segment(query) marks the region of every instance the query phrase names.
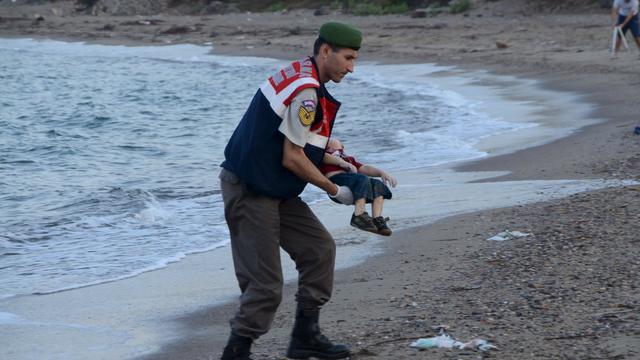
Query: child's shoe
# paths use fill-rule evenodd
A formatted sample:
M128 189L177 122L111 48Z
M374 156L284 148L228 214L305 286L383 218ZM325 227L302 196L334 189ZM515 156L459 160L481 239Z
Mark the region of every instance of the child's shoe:
M372 218L373 222L377 229L377 233L384 236L390 236L392 233L391 229L387 226L386 220L382 216L378 216L380 217Z
M361 214L356 216L354 212L351 219L350 225L355 227L361 230L371 232L377 233L378 229L370 216L366 211Z

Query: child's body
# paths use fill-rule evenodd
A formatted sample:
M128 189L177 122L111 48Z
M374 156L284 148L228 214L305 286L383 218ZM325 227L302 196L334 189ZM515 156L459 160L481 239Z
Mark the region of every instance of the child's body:
M351 225L359 229L389 236L392 232L387 225L382 213L384 199L391 199L392 195L385 183L395 187L397 183L396 179L384 171L373 166L360 164L354 157L345 154L343 145L336 138L328 141L322 167L320 169L324 175L337 185L349 187L353 194L355 208L351 220ZM365 207L365 203L371 203L372 217L367 213ZM378 179L373 177L380 177L382 181Z

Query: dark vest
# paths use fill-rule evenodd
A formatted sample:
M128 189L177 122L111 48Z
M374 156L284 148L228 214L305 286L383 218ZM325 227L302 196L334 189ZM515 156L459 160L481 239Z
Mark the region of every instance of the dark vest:
M318 100L315 118L310 128L310 132L304 151L307 156L316 166L320 166L340 103L331 96L319 80L317 67L312 57L294 62L267 79L256 93L249 107L234 132L225 149L225 160L221 166L237 175L252 191L274 198L290 198L298 196L304 189L307 183L282 166L284 135L278 130L286 110L295 96L303 89L312 88L316 89Z

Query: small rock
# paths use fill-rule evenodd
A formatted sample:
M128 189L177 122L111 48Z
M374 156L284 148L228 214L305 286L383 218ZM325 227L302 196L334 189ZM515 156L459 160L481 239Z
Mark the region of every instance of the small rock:
M330 8L327 6L322 6L320 7L313 12L314 16L321 16L330 15Z
M427 14L427 10L423 9L415 9L411 14L411 18L426 18L428 13Z
M151 25L155 25L159 24L163 22L163 20L155 19L143 19L145 20L140 20L124 21L120 23L121 25L126 26L135 26L142 25L146 26Z
M499 41L496 41L496 47L499 49L505 49L509 47L509 45L507 43Z
M288 30L291 35L300 35L301 31L301 28L298 26L295 27Z
M363 348L361 349L355 353L355 355L360 356L377 356L378 354L366 348Z
M196 28L192 26L185 26L175 25L161 32L161 34L169 35L178 34L183 34L191 32L196 30Z
M107 31L113 31L115 29L115 25L110 23L106 24L103 27L99 28L98 29L98 30Z

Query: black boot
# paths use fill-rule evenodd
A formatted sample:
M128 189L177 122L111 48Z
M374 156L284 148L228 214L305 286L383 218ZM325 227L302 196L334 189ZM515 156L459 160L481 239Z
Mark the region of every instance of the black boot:
M227 344L222 355L221 360L251 360L250 355L251 355L250 350L253 339L237 335L232 332L230 336Z
M287 353L287 357L294 359L307 359L311 357L315 357L321 359L342 359L350 356L350 350L346 345L338 344L333 344L329 339L322 335L318 324L319 318L319 310L317 307L312 309L305 309L299 304L296 313L296 318L290 344Z

